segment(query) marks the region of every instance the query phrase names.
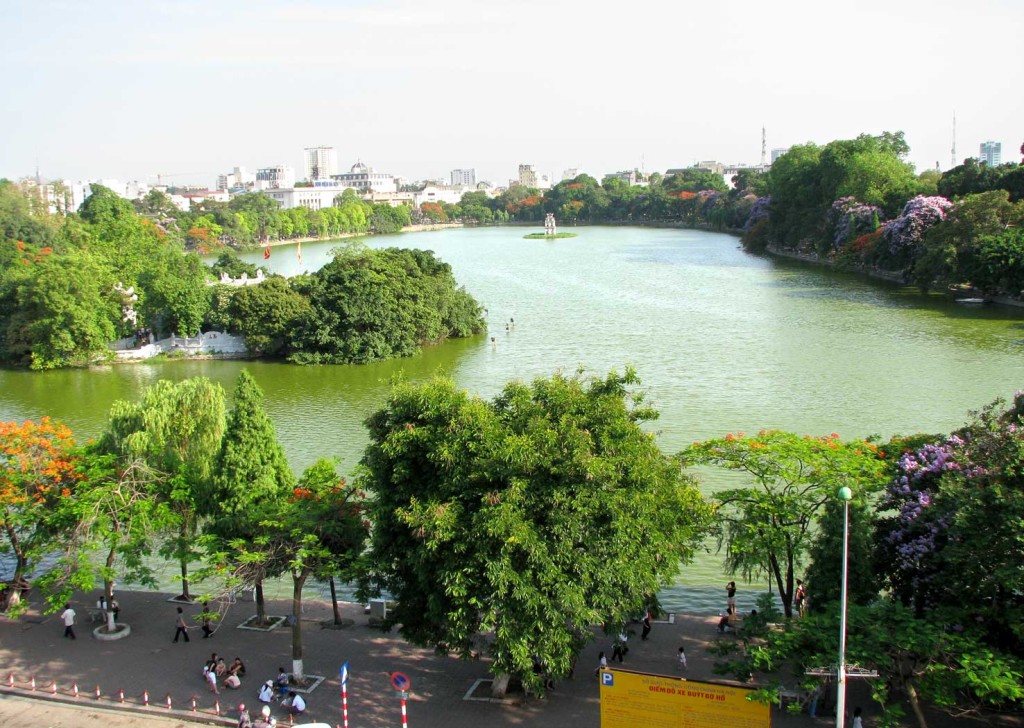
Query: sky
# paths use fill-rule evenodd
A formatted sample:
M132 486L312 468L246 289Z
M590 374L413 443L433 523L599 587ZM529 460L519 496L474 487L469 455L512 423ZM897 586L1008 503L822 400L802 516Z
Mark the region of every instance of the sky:
M8 69L0 93L0 178L32 175L75 180L97 178L208 184L233 168L291 164L301 178L303 147L334 146L343 172L359 159L377 170L411 179L444 178L455 168L476 168L477 179L505 185L525 163L558 181L567 167L595 175L636 168L650 172L691 165L700 160L755 164L761 160L762 126L770 149L903 130L916 169L950 168L955 113L957 162L977 154L981 141L1001 141L1004 161L1019 161L1024 129L1024 3L1019 0L860 0L856 3L808 1L576 0L162 0L0 0L0 62Z

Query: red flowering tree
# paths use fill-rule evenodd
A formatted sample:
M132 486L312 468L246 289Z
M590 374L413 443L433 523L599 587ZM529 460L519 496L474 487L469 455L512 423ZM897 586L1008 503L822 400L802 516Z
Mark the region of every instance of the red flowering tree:
M6 602L7 609L17 613L21 605L19 586L23 584L35 561L57 538L49 518L59 500L68 497L81 479L81 464L70 429L45 417L38 422L0 422L0 552L14 556L14 571Z
M261 533L250 542L240 539L231 545L242 558L266 563L268 572L275 573L286 571L291 574L293 585L291 625L292 633L292 680L301 685L304 679L302 632L302 590L310 577L328 578L338 575L348 577L368 538L370 524L363 512L364 491L356 488L338 475L334 461L322 457L305 471L289 496L279 503L279 511L261 524Z
M748 579L759 574L768 574L778 588L786 616L791 618L796 575L811 545L814 526L823 507L845 485L858 494L880 491L884 485L885 463L875 445L861 440L843 442L835 433L822 437L800 436L782 431L762 431L757 436L747 437L742 433L694 444L679 455L685 466L714 465L741 473L752 482L749 486L725 490L716 494L720 522L719 547L725 549L725 567L731 573L739 573Z

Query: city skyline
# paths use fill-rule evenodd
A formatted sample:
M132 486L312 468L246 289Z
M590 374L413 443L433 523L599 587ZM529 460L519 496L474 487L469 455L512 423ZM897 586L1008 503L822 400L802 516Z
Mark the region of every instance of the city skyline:
M334 146L341 172L359 160L377 170L412 179L447 178L452 169L476 169L476 179L504 185L527 163L556 182L567 167L597 175L636 168L659 172L705 160L756 165L761 161L761 128L766 126L768 149L903 130L917 171L950 165L954 111L959 163L988 139L1005 144L1004 161L1015 161L1024 137L1024 100L1019 93L1024 67L1015 39L1024 27L1024 6L1005 0L968 5L952 2L861 3L855 13L804 0L771 5L743 0L711 7L643 0L621 14L619 5L572 0L477 3L449 0L428 6L406 0L363 2L228 0L221 3L37 2L5 1L7 36L0 57L18 71L4 84L9 110L0 126L0 177L17 178L39 170L48 178L111 178L209 185L236 166L289 165L302 175L305 147ZM982 19L1007 37L985 41L985 72L966 60L964 30Z

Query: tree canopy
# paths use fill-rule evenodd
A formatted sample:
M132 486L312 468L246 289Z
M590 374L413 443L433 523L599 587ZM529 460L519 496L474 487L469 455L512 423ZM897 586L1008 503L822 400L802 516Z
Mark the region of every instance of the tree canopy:
M384 407L367 420L371 441L363 460L365 485L372 494L370 513L374 526L369 557L376 583L398 599L392 619L410 641L467 657L479 650L480 636L493 630L492 671L516 675L536 691L545 689L532 667L536 659L552 677L567 675L594 622L617 628L652 603L658 589L690 559L708 529L712 510L693 484L638 425L656 416L630 388L639 383L633 372L601 378L554 376L527 384L511 383L490 403L457 390L449 380L397 385Z

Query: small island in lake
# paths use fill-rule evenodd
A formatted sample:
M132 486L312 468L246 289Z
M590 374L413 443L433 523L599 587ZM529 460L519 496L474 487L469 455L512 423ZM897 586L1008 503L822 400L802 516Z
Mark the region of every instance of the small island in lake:
M558 233L556 230L556 225L553 213L547 213L545 220L545 233L532 233L524 236L524 239L555 239L576 237L576 233Z

